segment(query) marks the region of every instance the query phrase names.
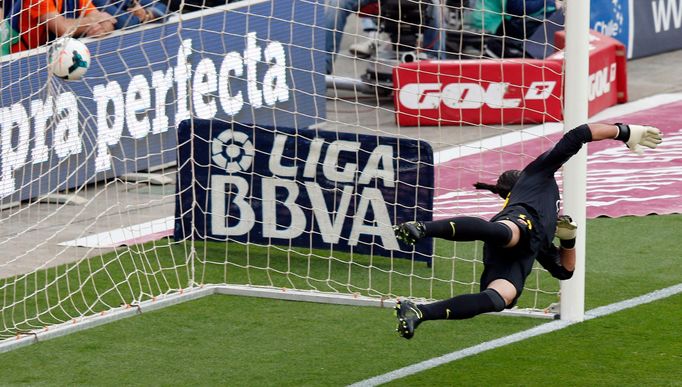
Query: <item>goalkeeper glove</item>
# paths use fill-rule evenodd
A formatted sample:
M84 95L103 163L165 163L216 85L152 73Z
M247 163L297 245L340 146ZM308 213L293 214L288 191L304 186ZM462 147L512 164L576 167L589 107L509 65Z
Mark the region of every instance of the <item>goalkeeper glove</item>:
M619 133L615 139L625 142L626 146L634 152L641 155L644 150L642 146L650 148L656 148L662 141L661 133L659 129L651 126L633 125L627 125L620 123L615 124L619 129Z
M569 249L575 247L575 242L577 231L577 224L573 221L571 217L567 215L558 216L556 232L555 235L560 241L561 247Z

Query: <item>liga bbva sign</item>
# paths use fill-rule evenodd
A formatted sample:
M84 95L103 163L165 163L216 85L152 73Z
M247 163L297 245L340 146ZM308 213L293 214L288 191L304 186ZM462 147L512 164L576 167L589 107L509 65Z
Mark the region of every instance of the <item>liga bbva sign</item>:
M335 250L368 253L430 261L432 253L432 243L429 239L419 242L415 249L398 243L391 228L394 224L410 220L430 220L433 201L433 156L431 147L425 142L416 140L316 130L266 127L204 120L182 122L178 129L179 156L178 189L174 238L179 241L189 237L218 241L238 241L264 245L278 244L327 249L333 244Z
M314 91L324 90L324 40L324 30L315 26L315 22L322 19L322 8L313 3L285 0L274 2L243 2L183 16L181 29L177 20L135 29L88 43L94 61L83 80L70 82L48 76L45 49L40 49L31 55L24 53L17 59L0 62L0 171L0 204L27 199L175 161L176 155L176 126L183 120L193 117L273 124L310 126L325 110L324 96Z

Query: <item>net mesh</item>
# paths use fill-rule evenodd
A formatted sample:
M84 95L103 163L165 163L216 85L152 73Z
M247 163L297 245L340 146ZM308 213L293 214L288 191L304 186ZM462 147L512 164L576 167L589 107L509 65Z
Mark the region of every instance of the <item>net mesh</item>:
M206 284L229 284L386 298L409 297L431 300L477 290L482 267L480 243L427 242L415 249L398 243L392 236L391 225L421 216L435 220L457 215L492 216L503 204L497 196L472 189L475 181L493 182L503 170L522 167L553 143L546 137L560 129L550 123L561 117L542 93L562 72L538 59L556 50L547 37L562 26L551 19L555 6L527 12L495 9L491 1L456 0L444 2L386 1L379 2L241 1L231 3L144 3L166 5L167 13L154 21L127 27L101 38L84 38L93 59L83 81L65 81L50 74L46 45L0 57L0 162L1 168L0 257L0 338L5 339ZM533 270L519 306L542 309L558 299L558 283L540 269ZM404 84L392 70L399 64L414 64L417 75ZM422 59L447 59L456 64L419 68ZM528 63L510 71L497 57ZM496 63L500 78L492 82L486 77L491 68L484 63ZM531 86L524 76L529 73L545 86ZM455 79L450 71L463 65L470 66ZM517 104L534 94L536 105ZM501 117L501 124L488 121L489 115ZM185 121L184 138L177 126ZM6 18L3 31L13 27Z

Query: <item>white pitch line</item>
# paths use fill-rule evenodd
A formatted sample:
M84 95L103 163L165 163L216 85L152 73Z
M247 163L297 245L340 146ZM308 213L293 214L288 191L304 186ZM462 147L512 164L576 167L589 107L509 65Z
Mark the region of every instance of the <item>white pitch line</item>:
M677 294L682 293L682 283L651 292L637 297L611 304L593 309L585 313L585 320L589 320L641 305L669 297Z
M489 341L405 367L352 384L350 387L358 387L375 386L416 374L420 372L464 358L540 335L560 330L576 323L572 321L557 320L533 328L500 338ZM594 309L585 313L585 320L589 320L662 299L682 293L682 283L633 298Z

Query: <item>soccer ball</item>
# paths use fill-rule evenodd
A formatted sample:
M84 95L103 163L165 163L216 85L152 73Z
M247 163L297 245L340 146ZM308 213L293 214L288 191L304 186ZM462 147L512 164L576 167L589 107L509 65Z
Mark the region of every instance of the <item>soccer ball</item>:
M80 80L86 72L90 65L90 53L85 44L74 38L67 37L55 40L50 47L48 54L48 65L51 72L58 77L69 80Z

